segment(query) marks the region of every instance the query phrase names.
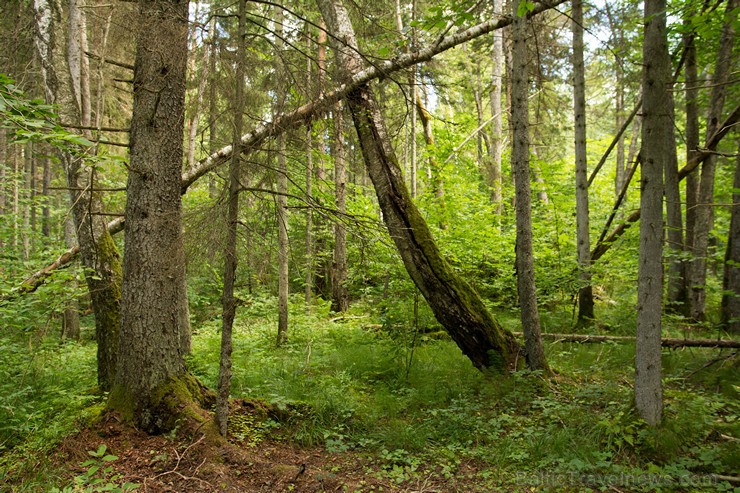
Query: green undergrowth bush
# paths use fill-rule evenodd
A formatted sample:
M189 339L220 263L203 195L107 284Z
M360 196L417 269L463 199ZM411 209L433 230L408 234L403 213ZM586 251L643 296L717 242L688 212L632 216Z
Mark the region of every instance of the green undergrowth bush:
M449 338L413 333L412 305L402 314L399 300L382 309L356 305L348 315L331 315L322 303L309 313L299 301L291 305L289 343L275 349L276 323L274 299L255 301L240 311L234 334L234 396L260 398L286 410L291 417L280 424L277 436L306 445L321 445L333 451L355 450L370 454L388 479L404 481L430 474L454 475L462 461L478 461L481 484L538 487L548 481L572 485L577 490L626 486L629 491L679 490L718 491L730 488L710 474L730 474L738 461L736 442L722 437L738 437L737 378L730 370L732 359L707 366L718 354L717 350L665 350L664 355L665 377L665 417L663 425L654 431L637 418L632 403L634 344L613 343L595 344L545 343L555 377L547 380L535 372L518 372L508 377L486 377L474 368ZM199 328L189 365L210 385L216 385L220 335L217 321ZM556 331L567 332L568 317L554 313L549 319ZM514 328L515 318L504 316L504 325ZM391 309L396 316L392 324L387 323ZM719 379L723 386L706 385Z
M96 382L96 349L94 344L69 341L61 343L56 338L46 337L39 339L34 333L24 337L15 334L0 336L0 445L0 491L9 484L15 484L11 491L45 491L54 481L49 475L53 467L49 461L51 452L60 440L75 430L78 424L95 414L100 397L97 393Z

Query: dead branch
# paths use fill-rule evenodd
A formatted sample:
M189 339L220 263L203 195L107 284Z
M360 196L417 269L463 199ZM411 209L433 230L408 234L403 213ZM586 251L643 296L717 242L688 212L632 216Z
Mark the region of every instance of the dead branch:
M740 340L701 339L662 338L661 342L661 346L673 349L684 347L727 348L740 348ZM612 341L619 342L634 342L637 338L629 336L587 335L589 334L570 334L544 333L540 335L546 339L552 339L558 342L599 343ZM515 336L522 337L524 333L518 332L514 332Z

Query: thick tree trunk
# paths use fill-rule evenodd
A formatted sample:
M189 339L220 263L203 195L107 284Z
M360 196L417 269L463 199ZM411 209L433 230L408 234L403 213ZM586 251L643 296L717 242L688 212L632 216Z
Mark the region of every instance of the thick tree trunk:
M335 312L346 312L349 307L349 296L346 286L346 282L348 274L346 242L346 227L343 215L346 211L346 147L344 141L344 115L342 105L337 103L334 112L334 169L335 191L335 203L339 217L334 226L334 254L331 272L332 299L331 310Z
M670 130L672 126L668 91L671 79L670 70L671 62L667 47L665 27L666 21L666 0L645 0L645 29L643 53L643 86L644 92L642 142L641 156L643 161L641 185L641 210L636 343L635 390L635 402L638 413L649 425L654 426L660 423L662 414L661 351L661 324L663 275L662 270L663 200L663 173L670 154Z
M181 416L199 418L197 401L202 395L202 388L186 370L182 345L182 323L185 255L183 247L181 217L181 172L183 153L184 107L187 54L187 30L188 2L181 0L141 0L139 13L136 61L134 75L134 101L131 125L131 154L127 188L125 250L118 371L108 404L142 429L151 432L172 430Z
M527 363L530 369L549 372L540 335L540 325L535 284L531 210L530 170L529 161L530 146L529 141L528 94L529 68L526 41L527 22L525 17L517 16L520 0L514 0L511 5L514 18L512 38L513 38L512 55L514 63L512 67L511 110L511 117L513 129L512 150L512 170L515 181L516 203L516 264L517 284L522 325L525 336L525 347Z
M590 237L589 216L589 194L587 164L586 131L585 72L583 55L584 50L583 33L583 5L581 0L573 0L572 18L573 44L574 96L575 139L576 216L577 228L577 250L580 288L578 294L578 325L589 324L594 318L594 302L591 281Z
M736 160L734 177L731 213L731 219L726 250L723 279L723 295L721 305L721 319L728 332L735 334L740 334L740 145Z
M366 86L361 86L350 93L348 103L359 138L368 173L374 185L385 223L409 274L429 304L438 320L476 367L482 370L489 369L505 371L515 365L519 348L511 333L503 329L490 315L475 291L456 275L441 255L422 216L414 204L403 182L402 172L390 143L379 107L371 90ZM354 34L346 9L335 0L318 0L319 7L330 29L341 44L338 49L345 79L362 70Z

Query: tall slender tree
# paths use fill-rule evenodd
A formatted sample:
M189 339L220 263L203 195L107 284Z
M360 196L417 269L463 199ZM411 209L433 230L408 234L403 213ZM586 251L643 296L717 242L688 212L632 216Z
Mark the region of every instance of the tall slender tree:
M344 111L341 103L336 103L334 110L334 145L333 149L334 165L335 197L336 207L339 217L334 226L334 252L331 273L332 298L331 309L336 312L345 312L349 307L349 294L346 287L348 272L347 258L346 227L343 216L346 211L346 167L347 169L344 123Z
M702 321L706 316L706 280L709 239L714 219L714 183L716 171L717 155L712 153L702 163L694 230L694 235L692 247L693 259L689 269L689 315L693 320ZM712 83L712 88L706 128L706 141L719 129L732 66L735 35L736 10L740 0L727 0L725 18L720 38L719 48Z
M516 199L516 262L517 288L522 326L525 337L525 348L527 364L533 370L549 371L542 343L535 281L532 231L529 153L529 94L529 67L526 40L528 27L526 17L519 12L520 0L513 0L511 6L514 19L512 33L512 58L515 63L512 67L511 92L511 117L513 129L512 150L512 169L514 174Z
M225 437L227 433L229 410L229 398L231 389L232 345L233 326L237 305L234 291L238 261L237 246L237 230L238 226L241 158L240 152L234 152L231 157L229 169L226 239L224 247L224 282L222 300L222 323L219 377L216 411L216 419L221 435ZM238 8L238 23L236 61L236 84L232 110L233 116L233 147L238 150L243 127L244 85L245 64L246 8L246 0L240 0Z
M573 37L572 46L574 89L575 149L576 201L577 247L580 286L578 294L578 324L588 324L594 317L594 308L593 291L591 283L590 235L589 218L589 194L587 164L586 131L585 72L584 64L583 19L583 0L573 0L572 7L572 29Z
M671 62L667 47L666 28L666 0L646 0L644 10L643 87L644 92L643 107L642 147L640 153L642 158L640 244L638 284L637 329L635 375L635 402L638 413L649 425L654 426L660 423L662 415L661 325L663 277L662 266L663 210L663 173L670 154L671 121L670 98L668 92L671 81Z

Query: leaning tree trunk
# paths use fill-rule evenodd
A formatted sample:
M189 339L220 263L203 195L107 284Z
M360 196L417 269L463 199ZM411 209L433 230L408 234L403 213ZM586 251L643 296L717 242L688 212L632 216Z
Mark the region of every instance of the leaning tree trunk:
M661 359L661 328L663 275L662 270L663 200L663 173L670 154L670 138L672 125L668 90L671 79L670 69L671 63L667 47L665 27L666 21L666 0L646 0L645 5L645 38L643 50L643 101L642 158L640 243L638 285L637 328L635 378L635 402L638 413L649 425L655 426L661 421L662 409Z
M183 327L184 255L181 214L181 171L183 155L184 109L187 51L187 30L188 2L180 0L140 0L135 68L129 173L127 187L125 246L118 369L108 405L141 428L149 432L170 431L183 416L191 419L200 417L197 403L204 390L187 371L181 342Z
M476 292L455 274L440 253L425 221L414 204L403 181L403 176L389 138L379 106L370 87L364 85L351 92L347 100L359 138L366 167L374 185L385 223L409 274L431 307L436 317L475 366L482 370L489 369L505 371L515 365L519 347L512 334L502 328L486 309ZM338 0L318 0L319 8L337 42L344 77L347 78L361 70L362 66L353 29L347 11Z
M115 378L117 349L120 320L121 280L121 262L119 254L102 215L103 207L100 194L95 192L95 171L93 167L84 165L83 161L65 153L61 156L65 170L81 257L91 298L96 325L96 337L98 348L98 383L102 390L109 390ZM65 32L61 12L56 11L55 3L45 0L35 0L37 34L37 47L41 62L48 100L57 104L62 118L67 121L80 121L83 116L89 120L89 91L85 90L81 70L74 52L83 50L78 42L78 36L70 36L67 50L71 58L65 60L61 43ZM69 30L78 34L84 27L80 18L74 16L82 14L73 0L70 11Z

